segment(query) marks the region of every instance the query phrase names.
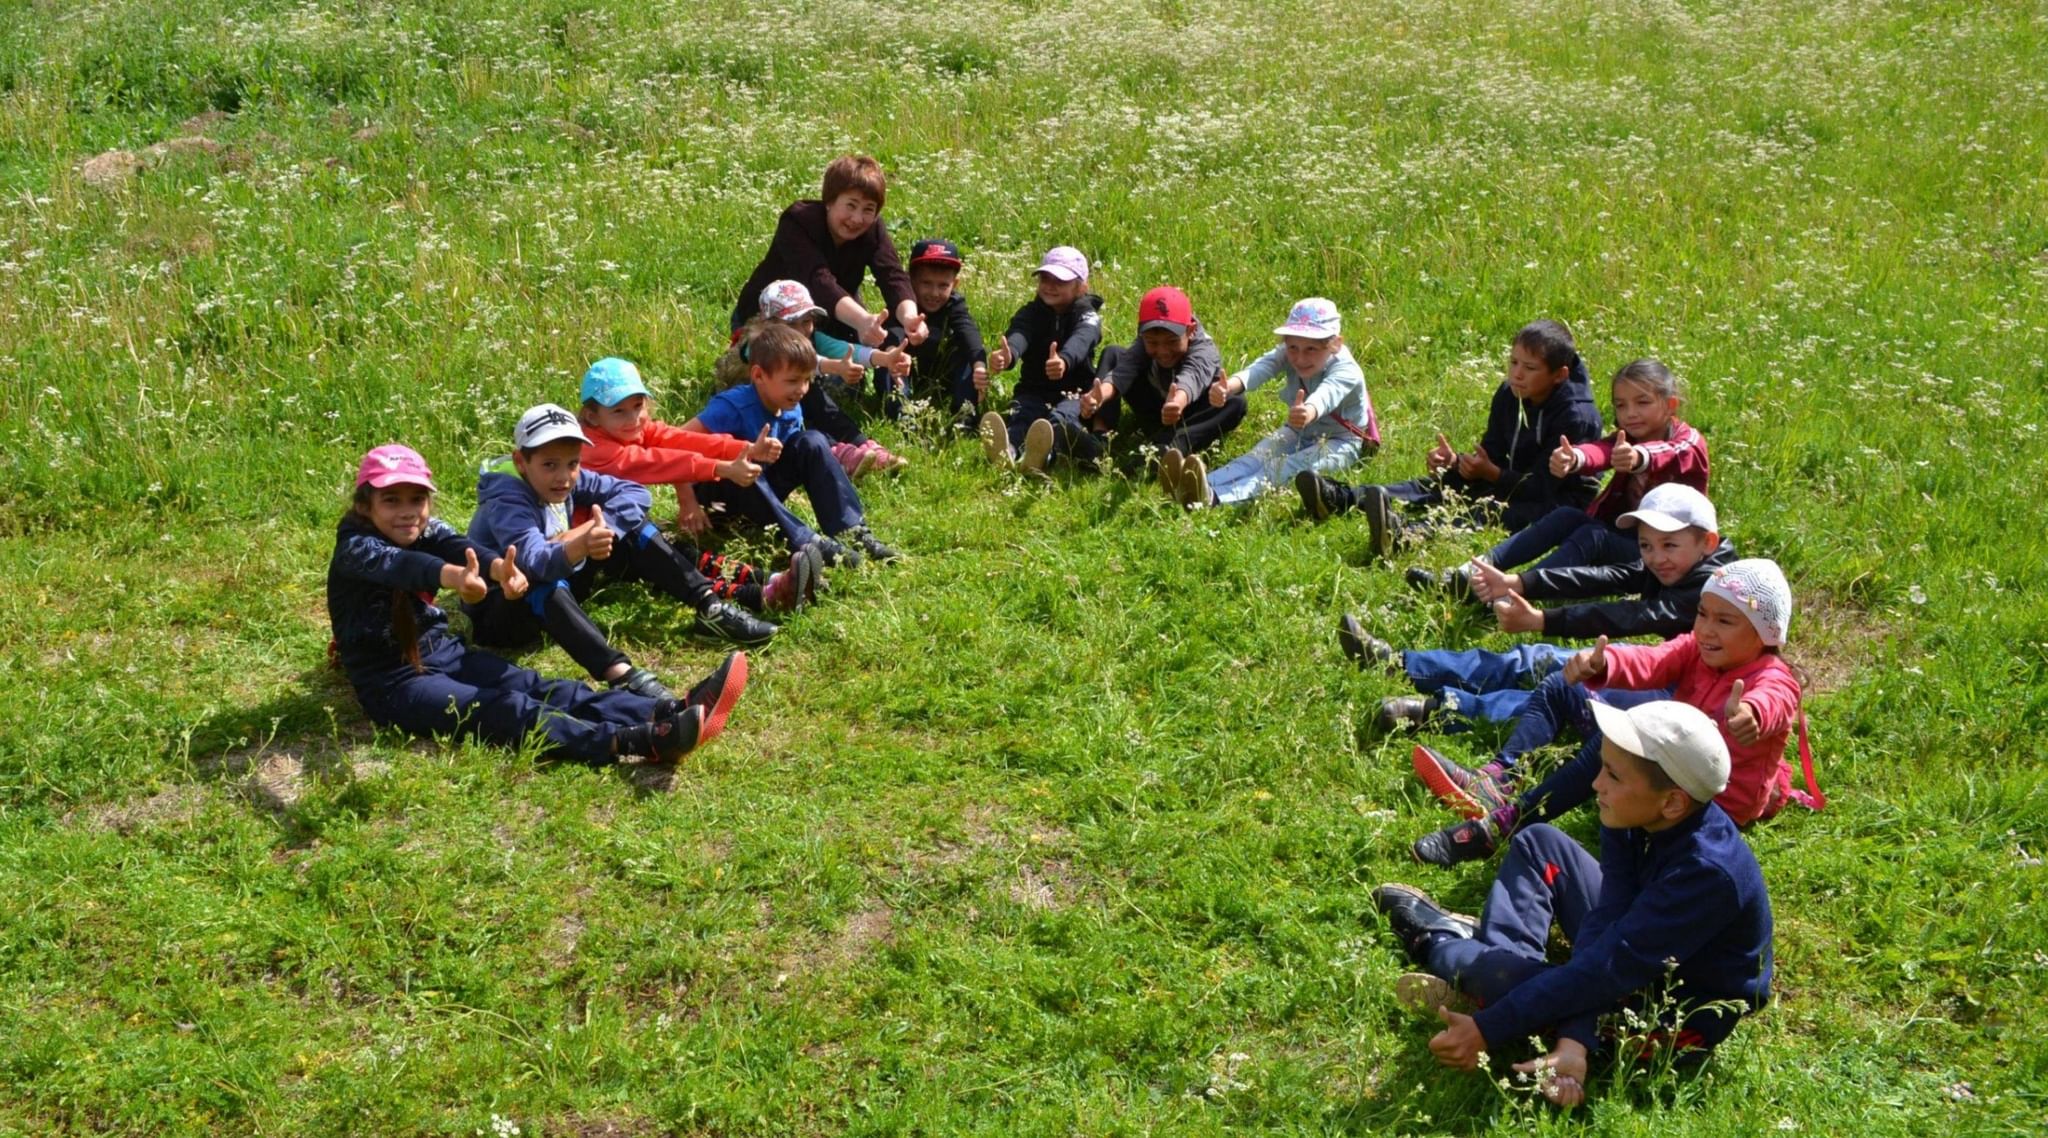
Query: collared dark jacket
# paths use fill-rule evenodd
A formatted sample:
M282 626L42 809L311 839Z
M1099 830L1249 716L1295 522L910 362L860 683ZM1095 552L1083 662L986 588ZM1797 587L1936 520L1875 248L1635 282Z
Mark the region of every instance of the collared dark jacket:
M1712 802L1685 820L1662 832L1601 828L1599 901L1581 924L1568 962L1539 972L1473 1016L1490 1048L1508 1047L1553 1026L1558 1035L1594 1048L1596 1019L1644 990L1658 989L1685 1013L1675 1041L1682 1046L1713 1047L1732 1031L1741 1014L1701 1006L1727 1000L1751 1012L1768 1003L1773 972L1772 916L1765 883L1756 859L1727 813Z
M1100 312L1104 300L1089 292L1074 302L1065 313L1057 312L1035 297L1017 311L1003 336L1020 370L1015 395L1053 404L1087 389L1095 381L1094 358L1102 334ZM1067 367L1064 378L1056 383L1045 378L1045 363L1054 343Z
M911 392L920 395L931 393L952 394L971 381L972 366L987 359L982 335L963 294L956 291L938 310L924 314L928 334L923 343L909 348L912 359ZM900 330L900 326L892 319L888 328Z
M836 304L849 295L859 301L864 275L871 269L889 312L913 297L909 279L880 215L863 235L842 245L835 245L826 223L826 204L814 198L793 203L781 213L767 252L743 286L731 318L730 328L737 329L758 312L761 290L776 280L789 279L804 283L816 303L828 312L819 325L828 329L837 325Z
M393 634L393 605L400 602L412 605L421 659L431 660L441 648L460 645L448 632L445 612L432 602L441 587L441 571L446 564L464 564L466 552L474 550L483 568L503 553L480 546L440 519L429 519L420 538L408 548L392 544L367 520L351 512L339 522L327 579L326 598L337 659L358 693L380 691L415 674Z
M478 486L478 503L468 528L471 539L501 556L506 547L517 545L517 563L532 587L538 589L545 583L566 579L582 565L569 562L564 544L549 539L579 523L595 507L604 510L606 526L622 536L647 523L652 495L640 484L581 469L569 499L560 507L550 509L504 456L482 464Z
M1185 357L1170 371L1162 370L1145 351L1141 336L1120 354L1113 372L1104 377L1120 395L1126 394L1135 383L1144 382L1151 390L1153 403L1163 402L1176 389L1187 393L1189 406L1199 405L1206 399L1209 386L1222 375L1222 362L1219 348L1197 319L1190 330L1190 345Z
M1665 586L1642 563L1525 570L1521 575L1523 596L1530 600L1587 598L1638 594L1640 598L1545 608L1543 635L1567 639L1622 638L1651 635L1667 639L1693 630L1702 588L1715 568L1737 559L1733 543L1724 540L1675 584Z
M1549 473L1549 460L1560 435L1577 444L1599 439L1604 426L1582 361L1574 360L1568 377L1541 405L1519 400L1505 381L1494 392L1481 445L1502 473L1490 492L1504 503L1536 503L1583 508L1591 504L1599 489L1598 475L1579 472L1558 480Z

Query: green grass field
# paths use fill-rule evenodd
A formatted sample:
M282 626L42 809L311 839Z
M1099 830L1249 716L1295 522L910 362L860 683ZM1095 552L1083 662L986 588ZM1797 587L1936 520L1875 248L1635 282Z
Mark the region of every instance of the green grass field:
M2048 461L2048 10L2037 3L1403 2L853 4L0 0L0 919L0 1133L599 1134L2040 1134L2048 1114L2048 775L2048 549L2041 502ZM1451 564L1489 539L1448 539L1374 565L1359 524L1306 524L1290 498L1185 515L1148 484L1085 476L1023 486L935 430L875 429L915 465L866 492L877 531L912 554L901 567L849 574L762 653L731 732L672 773L556 767L498 750L377 735L325 659L324 570L357 455L386 440L418 446L441 474L443 515L468 518L475 462L504 450L519 408L572 397L584 365L606 353L637 359L676 420L704 397L732 298L786 205L848 148L884 161L897 243L943 233L968 250L965 289L986 331L1008 321L1045 246L1084 248L1120 337L1144 288L1181 283L1236 369L1301 295L1335 298L1387 429L1374 479L1411 477L1438 429L1470 442L1514 330L1537 315L1570 321L1597 378L1646 353L1673 364L1712 448L1723 526L1747 552L1781 560L1802 604L1792 628L1830 810L1790 812L1751 833L1777 910L1778 1003L1743 1026L1701 1078L1603 1076L1588 1108L1562 1115L1520 1089L1440 1072L1389 988L1404 965L1366 890L1399 878L1476 907L1490 870L1415 867L1407 843L1446 819L1406 771L1407 744L1359 731L1397 681L1349 668L1330 633L1347 608L1402 645L1505 644L1461 608L1405 589L1402 564ZM680 680L719 658L674 609L618 588L592 606L626 648ZM1227 458L1285 414L1261 393Z

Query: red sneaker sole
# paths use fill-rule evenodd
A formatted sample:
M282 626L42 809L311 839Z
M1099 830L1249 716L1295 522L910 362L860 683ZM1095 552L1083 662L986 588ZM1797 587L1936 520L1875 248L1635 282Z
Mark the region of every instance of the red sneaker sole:
M714 704L706 710L704 724L697 743L699 748L710 742L720 734L746 686L749 670L747 657L744 651L736 654L726 683Z
M1476 820L1485 816L1488 812L1485 806L1466 792L1449 778L1424 746L1416 745L1411 753L1411 765L1418 778L1435 797L1460 817Z

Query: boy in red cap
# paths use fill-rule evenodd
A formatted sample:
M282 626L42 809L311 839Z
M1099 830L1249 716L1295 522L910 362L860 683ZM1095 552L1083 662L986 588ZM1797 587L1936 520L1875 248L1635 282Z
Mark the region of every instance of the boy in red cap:
M1223 375L1220 351L1195 317L1189 297L1177 287L1159 286L1146 293L1139 303L1137 339L1127 347L1114 345L1103 350L1096 384L1080 398L1081 415L1099 432L1116 428L1126 403L1135 414L1136 429L1150 446L1162 452L1173 450L1186 457L1183 477L1200 483L1201 501L1207 505L1206 469L1198 455L1220 440L1244 418L1247 404L1243 392L1230 393L1219 406L1207 397L1210 386ZM1076 446L1077 458L1096 458L1102 453L1102 443L1091 436L1092 449Z

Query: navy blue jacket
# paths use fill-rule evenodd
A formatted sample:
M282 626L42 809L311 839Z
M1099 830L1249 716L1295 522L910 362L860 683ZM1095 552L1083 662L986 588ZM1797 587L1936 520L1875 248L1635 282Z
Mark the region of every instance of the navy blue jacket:
M970 384L973 365L985 361L986 353L982 335L963 294L955 291L943 306L925 314L928 334L923 343L907 348L912 359L911 390L918 395L954 395ZM892 318L886 328L900 331L900 326Z
M1640 561L1622 565L1582 566L1522 571L1522 596L1530 600L1583 598L1638 594L1640 599L1560 606L1544 609L1543 635L1568 639L1621 638L1649 635L1669 639L1693 630L1702 588L1715 568L1737 559L1733 543L1724 540L1675 584L1664 586Z
M327 606L338 660L358 693L381 690L416 674L393 635L393 604L401 597L412 606L422 661L433 659L438 650L461 644L447 632L446 614L433 603L445 564L464 564L466 551L474 549L482 568L503 554L477 545L440 519L430 519L419 539L410 547L399 547L381 535L369 521L351 512L339 523L327 581Z
M1581 472L1559 479L1549 474L1549 460L1561 435L1576 443L1595 441L1604 435L1603 422L1582 360L1573 360L1568 377L1541 405L1517 399L1508 383L1502 382L1494 392L1481 444L1502 473L1490 492L1503 503L1538 502L1557 506L1588 507L1599 491L1599 475Z
M1019 368L1019 380L1013 394L1053 405L1094 385L1094 357L1102 335L1100 311L1103 300L1089 292L1076 301L1062 314L1035 297L1020 308L1003 335ZM1066 366L1065 377L1056 383L1045 378L1045 364L1053 344L1057 343Z
M549 539L571 527L572 519L596 507L603 509L607 526L623 537L647 523L652 497L643 485L581 469L568 501L552 508L543 502L505 456L485 462L480 469L477 506L468 529L471 540L501 556L508 546L517 545L517 564L535 590L550 582L565 580L582 566L570 564L563 544Z
M1701 1006L1728 1000L1748 1010L1760 1010L1768 1000L1773 972L1771 911L1760 867L1731 819L1718 805L1711 804L1664 832L1602 828L1599 901L1582 922L1568 962L1536 974L1473 1016L1489 1046L1500 1047L1529 1038L1554 1025L1558 1035L1594 1048L1596 1019L1645 989L1662 989L1686 1014L1675 1043L1710 1048L1730 1034L1741 1013Z

